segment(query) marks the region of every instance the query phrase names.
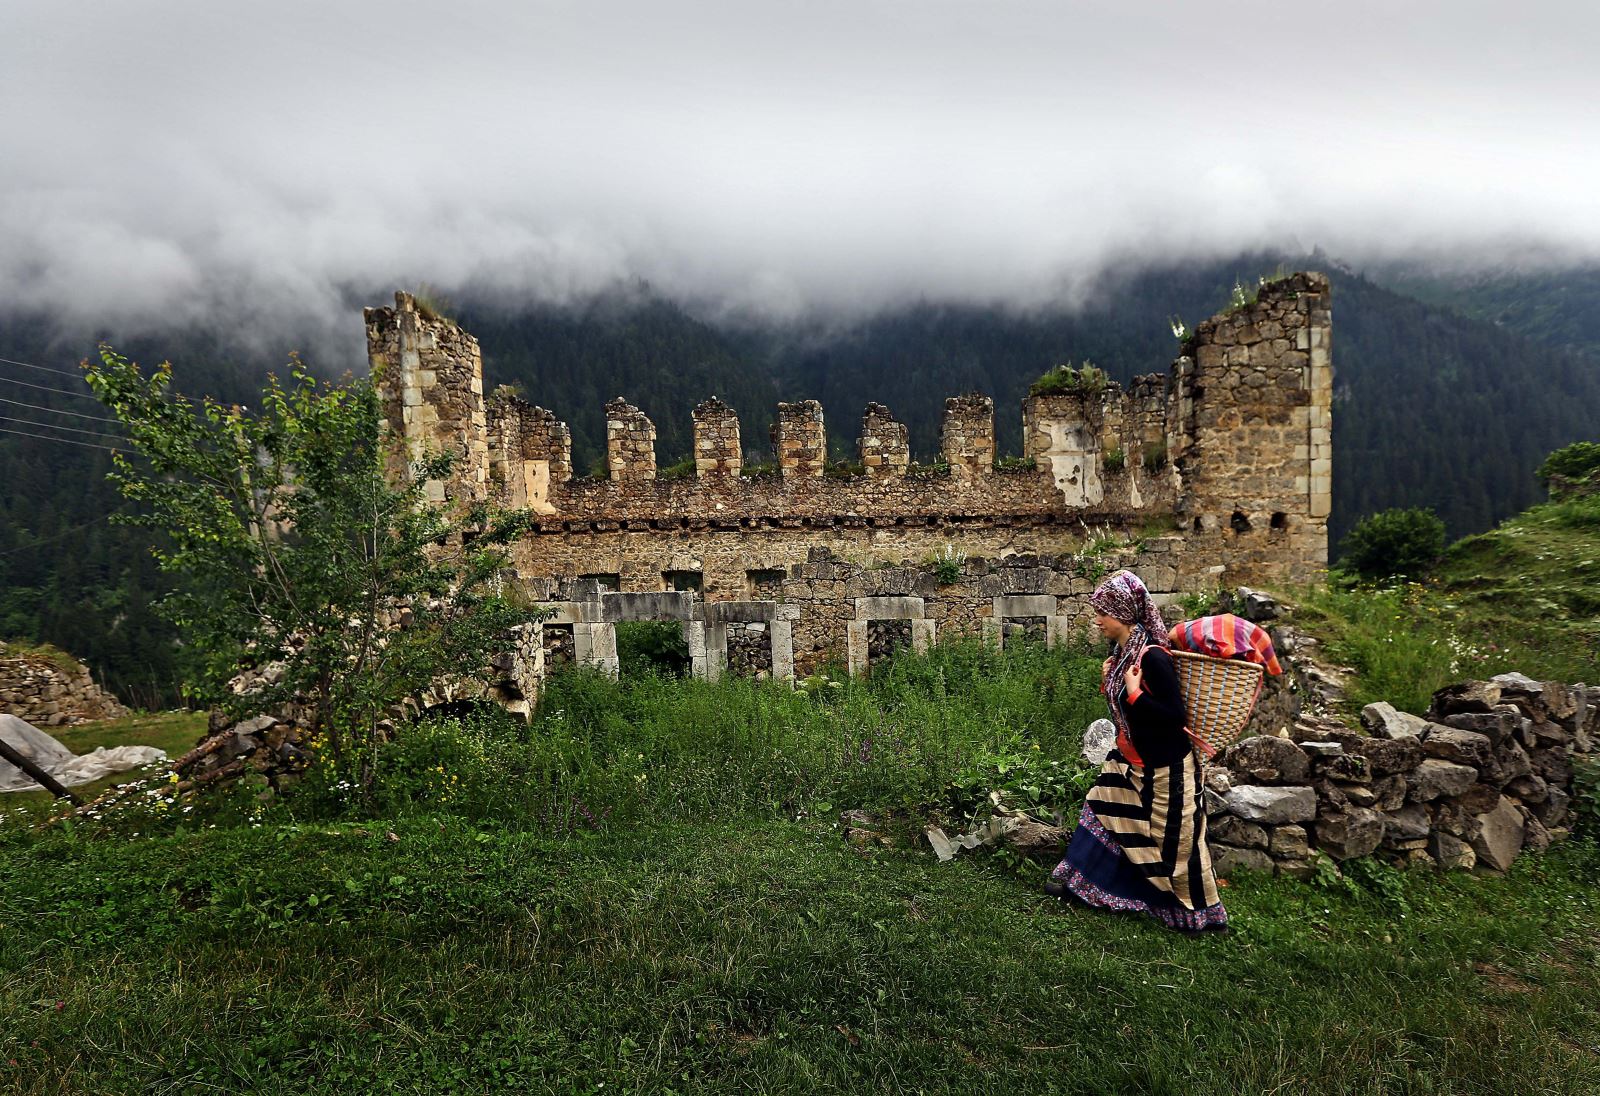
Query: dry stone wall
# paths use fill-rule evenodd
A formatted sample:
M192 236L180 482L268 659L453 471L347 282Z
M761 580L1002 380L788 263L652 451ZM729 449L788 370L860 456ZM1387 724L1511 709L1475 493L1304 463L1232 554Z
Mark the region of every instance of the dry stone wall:
M126 716L129 712L114 697L95 684L87 667L64 656L56 657L31 653L8 653L6 644L0 642L0 713L14 715L38 727L57 727Z
M1102 389L1031 396L1023 402L1024 461L996 462L993 400L978 393L947 399L938 462L914 463L904 427L884 404L870 404L861 418L857 467L829 465L824 408L810 400L778 405L771 433L775 472L746 475L736 413L713 398L694 408L694 475L657 476L654 423L620 397L607 405L608 475L601 479L573 478L569 430L555 415L502 389L486 402L476 341L448 320L427 316L407 294L397 294L394 309L367 309L368 343L389 427L407 438L413 453L449 446L463 457L450 484L429 484L430 495L530 507L538 519L513 554L518 577L537 596L555 599L562 584L590 581L626 594L689 588L705 603L771 600L788 605L797 670L834 656L857 664L851 636L867 626L854 598L917 596L924 602L912 640L921 644L930 630L1006 635L1006 621L1058 635L1061 620L1079 617L1089 585L1083 550L1098 541L1160 543L1134 564L1152 588L1169 595L1262 580L1308 579L1325 564L1331 398L1331 314L1325 277L1300 273L1262 287L1258 300L1201 324L1170 370ZM931 557L943 551L991 569L940 585ZM1035 571L1055 575L1030 587L977 594L1006 575ZM1000 597L1055 597L1058 603L1015 612L996 610ZM908 587L897 593L857 593L884 583ZM1011 557L1056 562L1029 567L1007 566ZM875 569L901 576L874 584Z

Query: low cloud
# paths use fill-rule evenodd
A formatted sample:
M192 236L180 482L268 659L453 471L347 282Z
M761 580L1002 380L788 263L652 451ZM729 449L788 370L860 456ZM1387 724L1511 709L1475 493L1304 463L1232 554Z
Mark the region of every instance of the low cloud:
M359 354L355 299L378 303L388 287L426 282L513 302L572 300L633 279L726 312L781 316L860 311L920 296L1036 305L1081 300L1108 266L1313 244L1359 264L1418 254L1454 264L1587 262L1600 257L1600 149L1592 117L1600 86L1587 46L1600 38L1600 9L1589 3L1530 3L1510 22L1502 5L1476 2L1211 5L838 0L813 3L341 2L298 0L244 7L172 0L123 5L26 0L9 5L0 70L0 301L81 324L123 329L226 319L269 341L286 328L331 339L339 354Z

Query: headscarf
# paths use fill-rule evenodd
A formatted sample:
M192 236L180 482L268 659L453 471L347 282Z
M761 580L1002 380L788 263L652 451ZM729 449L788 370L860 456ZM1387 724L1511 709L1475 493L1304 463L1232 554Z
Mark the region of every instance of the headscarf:
M1138 664L1146 648L1152 643L1164 648L1170 646L1167 629L1143 582L1129 570L1119 570L1101 582L1089 597L1089 605L1099 612L1131 625L1130 637L1113 651L1111 663L1102 682L1102 692L1108 699L1112 716L1122 738L1128 741L1129 729L1119 703L1126 690L1124 676L1127 669Z

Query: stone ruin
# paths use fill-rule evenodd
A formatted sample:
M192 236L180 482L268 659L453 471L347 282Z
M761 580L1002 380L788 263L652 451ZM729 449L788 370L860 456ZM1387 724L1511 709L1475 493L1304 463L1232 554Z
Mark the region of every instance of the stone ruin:
M483 500L533 510L537 521L513 553L516 583L550 610L517 691L531 698L548 664L567 662L616 670L615 625L629 620L668 620L682 625L695 673L807 674L834 657L858 671L897 646L924 647L944 634L1039 635L1053 644L1087 621L1086 596L1106 567L1132 566L1162 604L1239 583L1307 581L1326 564L1331 485L1331 291L1323 274L1299 273L1262 285L1258 299L1199 324L1167 371L1137 377L1129 387L1078 385L1023 400L1024 459L996 461L993 400L976 393L947 399L937 461L913 463L905 426L880 402L867 406L858 432L859 470L830 465L823 407L811 400L779 404L770 433L776 470L750 475L736 411L713 397L693 408L693 477L658 477L654 423L620 397L606 404L607 475L574 477L568 425L504 388L487 390L477 341L453 322L423 313L409 294L397 293L394 307L365 310L368 351L388 428L413 456L448 449L460 457L449 479L425 484L428 498L464 505ZM1105 555L1106 543L1134 543L1137 547Z
M0 641L0 712L16 716L38 727L58 727L127 716L127 709L93 681L88 667L66 656L53 657L30 649L10 648Z

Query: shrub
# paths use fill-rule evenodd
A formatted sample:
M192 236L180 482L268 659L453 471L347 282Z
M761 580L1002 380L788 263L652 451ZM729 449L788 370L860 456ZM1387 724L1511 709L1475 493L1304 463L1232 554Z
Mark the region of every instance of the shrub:
M694 477L697 470L696 459L691 455L664 467L658 468L656 475L657 480L669 481L687 479Z
M616 627L616 640L620 671L625 674L647 671L670 676L684 676L690 668L690 655L679 624L669 621L620 622Z
M1431 509L1412 508L1381 511L1361 520L1340 543L1340 567L1363 579L1378 581L1399 577L1418 578L1429 572L1443 553L1445 542L1445 525Z
M1019 472L1036 469L1038 464L1034 458L1022 456L1004 456L996 459L994 463L995 470L1001 472Z
M1109 378L1105 371L1086 361L1079 368L1064 364L1047 371L1030 386L1029 396L1075 393L1094 395L1103 392L1109 385Z
M1110 472L1120 471L1125 467L1126 456L1123 450L1119 448L1113 448L1105 452L1103 459L1103 467L1105 471Z
M1600 443L1588 442L1577 442L1557 450L1548 455L1538 468L1536 474L1549 490L1553 499L1593 492L1600 489Z
M962 576L962 570L967 558L967 552L955 550L952 545L946 544L940 551L930 555L924 562L934 570L939 585L946 586L958 582Z

